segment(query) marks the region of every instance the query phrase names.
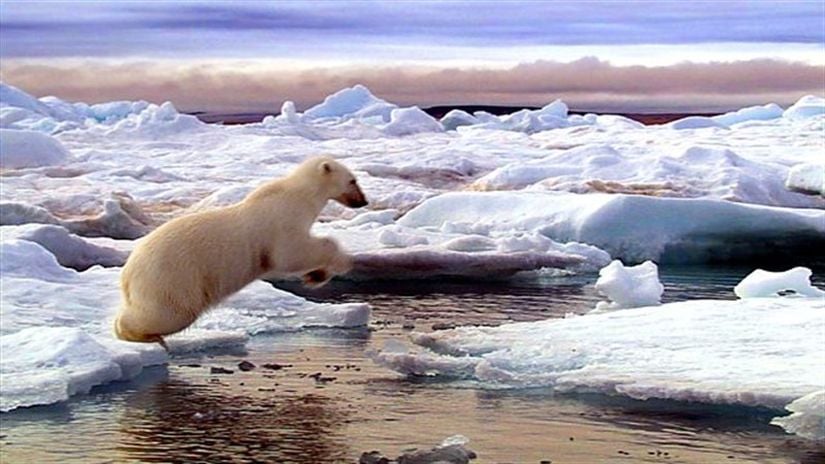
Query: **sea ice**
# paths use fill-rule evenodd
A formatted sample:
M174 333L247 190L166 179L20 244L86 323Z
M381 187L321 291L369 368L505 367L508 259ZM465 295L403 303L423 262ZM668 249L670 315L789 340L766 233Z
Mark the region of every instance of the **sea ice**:
M13 169L28 168L61 164L65 162L70 157L69 153L58 140L46 134L39 132L26 130L0 129L0 168Z
M599 278L595 285L596 290L607 297L611 301L598 303L596 309L603 310L621 309L648 306L655 306L661 304L661 297L664 291L664 287L658 279L658 269L655 263L648 261L635 266L624 266L621 261L615 260L599 271Z
M820 390L809 394L790 403L785 408L793 414L787 416L774 418L771 423L779 426L791 433L813 440L825 440L825 390Z
M734 289L734 293L740 298L754 298L775 297L787 291L797 295L808 297L819 297L825 306L825 292L811 285L810 279L813 272L808 268L802 267L796 267L787 271L781 272L773 272L757 269L742 280Z
M790 190L813 195L825 196L825 163L801 163L792 167L789 172L784 185Z
M536 232L558 242L576 242L596 246L606 251L614 258L633 263L647 260L672 263L697 263L713 261L734 261L755 258L769 243L782 249L825 247L825 211L757 206L716 200L660 198L639 195L605 194L576 195L547 192L517 192L450 192L427 200L398 220L398 224L409 229L438 228L449 222L471 222L484 224L494 231L514 231Z
M825 114L825 98L810 95L808 95L801 98L784 112L782 117L793 120L797 120L809 118L820 115Z

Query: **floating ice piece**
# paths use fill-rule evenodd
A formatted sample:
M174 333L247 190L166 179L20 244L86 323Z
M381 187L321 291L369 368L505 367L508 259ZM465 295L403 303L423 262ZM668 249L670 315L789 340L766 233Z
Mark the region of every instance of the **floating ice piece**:
M784 408L793 413L787 416L774 418L771 423L779 426L789 432L811 440L825 440L825 390L819 390L795 400Z
M785 185L789 190L810 194L825 196L825 163L802 163L792 167L788 174Z
M597 291L609 298L610 302L599 302L596 310L606 310L630 308L646 306L653 306L661 304L661 297L664 291L664 287L658 279L658 269L655 263L647 261L636 266L624 266L620 260L614 260L607 266L599 271L599 278L595 285Z
M596 392L644 400L652 398L719 404L733 404L781 409L789 402L823 388L825 377L822 362L825 352L822 336L825 320L821 298L717 300L698 300L545 321L508 324L497 327L466 327L429 333L412 333L415 349L393 346L376 354L373 358L381 364L406 374L439 376L448 379L474 379L489 387L551 387L560 392Z
M782 117L783 113L783 109L774 103L770 103L765 105L760 105L743 108L738 110L711 117L712 120L727 126L749 121L762 120L770 120Z
M4 354L0 360L0 372L3 388L0 397L0 411L4 412L21 407L59 402L63 401L76 394L88 393L92 387L116 380L129 379L139 374L144 366L166 363L167 355L159 346L127 343L110 340L106 342L78 328L58 327L31 327L0 338L0 350Z
M58 140L46 134L28 130L0 129L0 168L11 169L29 168L61 164L67 162L70 156L68 152Z
M790 291L797 295L824 298L825 292L811 285L810 278L813 272L807 267L796 267L787 271L781 272L773 272L757 269L743 279L734 289L734 293L740 298L759 298L779 296L783 292Z
M825 98L810 95L808 95L801 98L784 112L782 117L793 120L800 120L823 114L825 114Z
M769 256L770 250L780 250L781 255L772 258L786 257L791 249L825 249L825 210L766 207L707 199L658 198L638 195L604 194L577 195L548 192L514 192L450 192L426 200L397 221L400 226L411 228L441 227L448 222L483 222L491 226L492 232L515 231L537 232L557 242L575 242L593 245L607 251L614 258L629 262L655 261L661 263L698 263L714 261L737 261Z

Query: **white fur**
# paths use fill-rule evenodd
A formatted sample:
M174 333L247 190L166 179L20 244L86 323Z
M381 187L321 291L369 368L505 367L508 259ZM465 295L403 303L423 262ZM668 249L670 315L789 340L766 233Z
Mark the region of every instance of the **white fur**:
M306 161L288 176L262 185L238 204L180 217L166 223L141 240L130 256L121 274L122 306L115 322L115 331L118 337L125 340L163 343L162 336L181 331L191 324L207 309L261 277L303 276L309 285L322 285L333 276L347 272L351 267L350 259L331 238L312 237L309 232L318 215L330 198L351 206L363 206L366 202L352 174L342 165L325 156Z

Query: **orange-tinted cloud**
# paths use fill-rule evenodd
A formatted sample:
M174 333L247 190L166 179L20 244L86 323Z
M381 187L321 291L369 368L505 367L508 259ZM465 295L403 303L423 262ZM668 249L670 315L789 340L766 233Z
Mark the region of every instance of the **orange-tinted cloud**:
M379 97L402 105L489 104L539 106L560 97L575 109L615 111L716 111L773 101L785 105L808 93L821 94L825 91L825 70L822 66L768 59L719 63L686 63L660 67L616 66L592 57L568 63L545 61L526 63L507 69L483 69L419 67L350 67L302 69L276 63L232 62L192 62L180 64L165 62L145 62L111 63L96 61L49 64L7 60L0 69L4 81L39 96L50 94L72 101L98 102L122 99L144 99L157 102L172 100L181 110L242 111L277 112L283 100L294 100L300 109L316 103L330 93L357 83L365 84Z

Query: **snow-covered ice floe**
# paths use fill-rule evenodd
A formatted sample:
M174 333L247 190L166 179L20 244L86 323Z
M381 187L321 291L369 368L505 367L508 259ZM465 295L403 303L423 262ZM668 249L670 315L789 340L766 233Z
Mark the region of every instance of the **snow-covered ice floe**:
M54 229L58 226L30 225L12 228L3 227L0 245L0 359L0 411L61 401L75 394L88 392L92 387L112 381L128 379L138 375L144 367L167 362L167 354L159 345L122 342L111 336L111 324L119 302L119 268L92 267L83 272L61 266L51 248L65 260L86 263L90 256L117 257L117 251ZM274 288L263 282L256 282L226 301L203 318L191 329L166 339L172 355L231 346L243 347L249 336L263 332L293 331L313 327L361 327L367 324L371 308L365 304L317 304Z
M373 356L378 363L408 375L476 380L482 386L497 388L551 387L560 392L596 392L644 400L653 398L683 401L765 407L779 410L786 406L794 415L776 421L792 432L821 437L825 404L821 391L825 381L825 298L797 296L811 286L794 271L785 275L786 284L800 290L796 297L748 298L733 301L697 300L541 321L509 324L496 327L465 327L429 333L412 333L413 347L394 340Z
M776 247L785 251L825 249L825 210L769 207L706 199L696 200L617 194L600 194L580 195L532 191L528 192L456 192L444 194L425 201L400 219L397 224L411 228L440 228L451 223L472 223L491 231L532 231L558 242L574 242L590 244L607 251L612 257L631 262L653 260L658 262L695 263L752 259Z

